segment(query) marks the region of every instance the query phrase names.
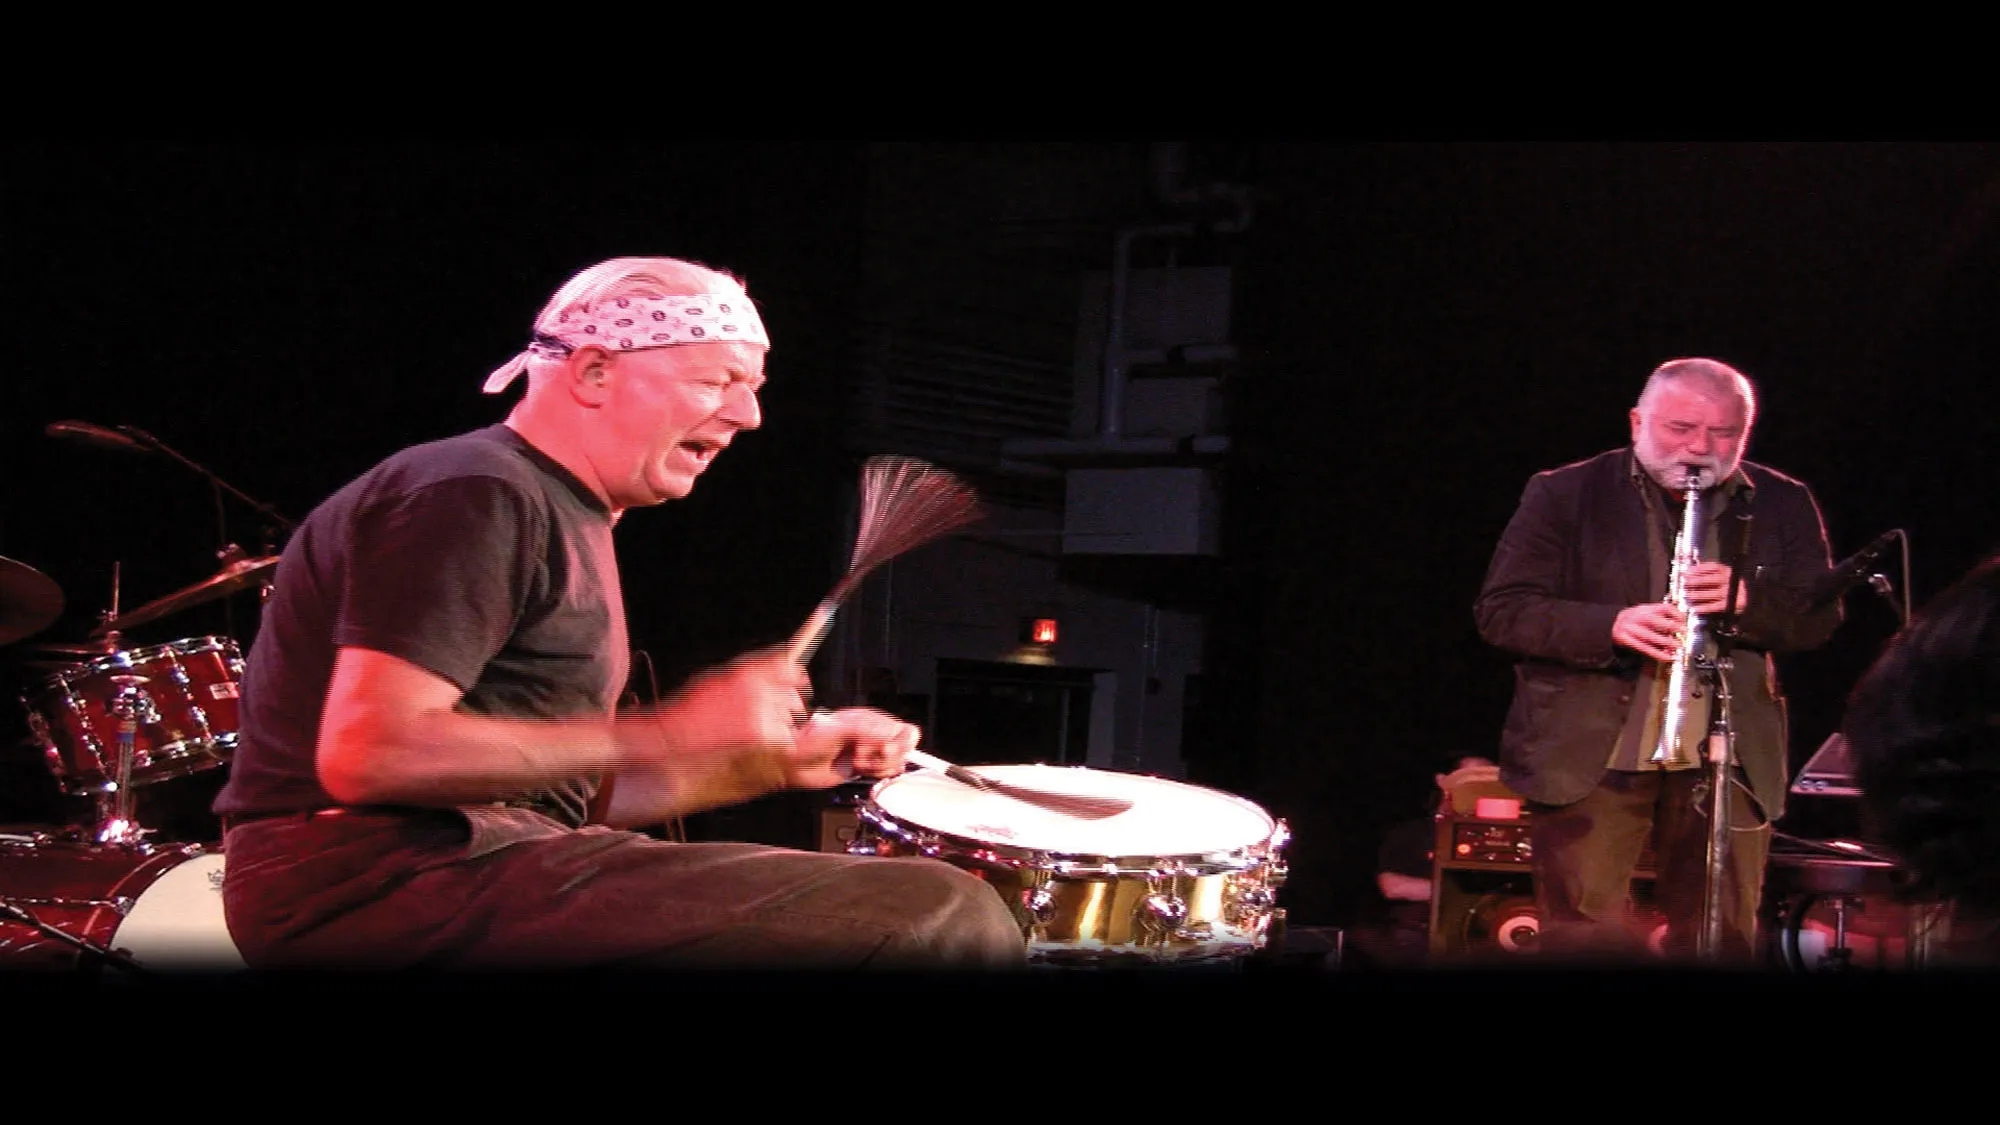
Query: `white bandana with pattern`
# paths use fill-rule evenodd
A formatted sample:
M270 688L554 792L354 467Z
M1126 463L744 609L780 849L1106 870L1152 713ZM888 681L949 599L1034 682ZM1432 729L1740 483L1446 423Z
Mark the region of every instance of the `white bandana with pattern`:
M561 312L554 327L536 332L533 343L489 374L482 391L494 394L504 389L536 359L560 359L585 345L620 351L718 341L744 341L769 347L769 340L758 313L747 296L739 292L664 297L624 296L610 299L588 308Z

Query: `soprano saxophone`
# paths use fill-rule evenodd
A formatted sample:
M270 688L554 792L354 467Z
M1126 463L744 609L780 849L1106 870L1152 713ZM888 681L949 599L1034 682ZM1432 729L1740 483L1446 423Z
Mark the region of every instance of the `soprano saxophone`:
M1675 656L1669 667L1661 702L1657 710L1659 729L1650 762L1681 767L1696 764L1696 757L1681 735L1691 686L1698 682L1691 664L1701 651L1704 630L1702 618L1693 612L1686 591L1687 572L1700 562L1699 545L1702 523L1698 466L1689 466L1684 487L1682 522L1674 542L1665 601L1679 609L1686 618Z

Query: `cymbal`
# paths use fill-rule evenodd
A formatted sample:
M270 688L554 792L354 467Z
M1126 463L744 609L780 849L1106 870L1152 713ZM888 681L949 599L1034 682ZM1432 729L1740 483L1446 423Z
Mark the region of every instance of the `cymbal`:
M62 656L91 656L108 655L118 651L118 645L108 636L103 640L85 643L42 643L26 646L26 652L37 655Z
M265 580L265 575L276 566L279 560L276 555L259 558L245 558L229 564L214 576L148 603L134 610L102 623L91 631L90 636L97 639L115 631L135 627L250 587Z
M39 632L58 619L64 607L64 596L55 582L31 566L0 556L0 645L9 644Z

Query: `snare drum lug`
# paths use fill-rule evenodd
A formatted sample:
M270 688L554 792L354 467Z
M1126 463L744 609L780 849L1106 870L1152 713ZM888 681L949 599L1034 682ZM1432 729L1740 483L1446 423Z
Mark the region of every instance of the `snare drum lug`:
M1275 903L1276 896L1268 887L1257 886L1244 890L1237 898L1237 903L1242 910L1260 912L1268 911Z
M893 825L881 826L878 831L870 831L865 827L858 831L846 846L847 853L854 856L895 857L897 841L906 838L894 829Z
M1188 908L1185 900L1175 895L1161 894L1151 894L1144 899L1141 920L1150 931L1170 934L1179 929L1186 920Z
M1045 885L1024 890L1021 895L1023 905L1035 926L1046 926L1053 920L1056 909L1056 900Z
M1197 923L1174 930L1171 936L1174 940L1199 944L1214 940L1215 936L1212 924L1207 922L1197 922Z
M35 711L29 710L26 714L26 724L35 742L48 754L53 756L60 752L53 739L53 733L46 720Z

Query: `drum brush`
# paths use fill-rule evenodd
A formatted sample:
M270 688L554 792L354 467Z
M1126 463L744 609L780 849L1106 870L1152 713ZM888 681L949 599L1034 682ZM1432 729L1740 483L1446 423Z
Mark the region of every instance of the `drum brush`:
M847 571L791 641L787 651L795 662L805 663L823 639L837 611L866 576L888 560L977 520L982 513L977 494L956 476L920 460L896 455L877 455L864 462L861 483L861 509L859 527Z
M919 750L913 749L906 752L906 761L911 765L940 772L955 781L974 789L1022 801L1058 813L1086 819L1100 819L1130 810L1133 802L1121 798L1054 792L1005 783ZM806 717L806 722L823 722L832 714L824 709L815 711Z
M979 790L993 793L1040 807L1053 812L1085 819L1101 819L1127 811L1133 806L1131 801L1120 798L1054 792L1023 787L1001 782L918 750L911 750L906 755L907 761L916 766L940 771L955 781Z
M838 610L866 576L888 560L976 521L983 513L976 493L956 476L919 459L896 455L880 455L869 458L862 467L860 523L847 571L791 641L787 652L796 663L806 663L821 642ZM1100 818L1128 810L1131 802L1116 799L1047 792L1008 785L920 752L912 751L910 761L941 771L957 782L1068 815Z

